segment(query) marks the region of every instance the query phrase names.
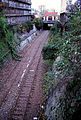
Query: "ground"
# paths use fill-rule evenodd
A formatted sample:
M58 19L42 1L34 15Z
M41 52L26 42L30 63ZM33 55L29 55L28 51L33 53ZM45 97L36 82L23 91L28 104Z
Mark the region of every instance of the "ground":
M44 71L43 62L41 52L44 45L47 42L49 33L48 31L42 31L38 37L30 43L28 47L25 47L21 53L22 57L21 61L11 61L10 63L6 64L2 70L0 70L0 120L33 120L33 118L37 116L41 105L42 103L42 98L43 94L42 89L42 82Z

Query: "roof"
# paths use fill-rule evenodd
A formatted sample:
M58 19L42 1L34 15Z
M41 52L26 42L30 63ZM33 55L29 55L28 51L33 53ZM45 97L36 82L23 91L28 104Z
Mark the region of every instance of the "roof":
M57 12L45 12L44 16L54 16L58 14Z

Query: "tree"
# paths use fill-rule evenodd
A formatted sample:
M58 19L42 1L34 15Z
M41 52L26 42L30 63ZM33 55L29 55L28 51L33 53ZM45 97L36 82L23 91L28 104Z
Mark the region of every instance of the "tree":
M39 11L42 16L46 10L45 5L40 5L39 7Z

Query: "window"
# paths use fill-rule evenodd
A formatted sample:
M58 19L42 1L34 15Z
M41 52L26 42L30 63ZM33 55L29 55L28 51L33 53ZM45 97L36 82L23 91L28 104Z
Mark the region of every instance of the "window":
M52 21L52 16L50 16L49 15L48 20Z

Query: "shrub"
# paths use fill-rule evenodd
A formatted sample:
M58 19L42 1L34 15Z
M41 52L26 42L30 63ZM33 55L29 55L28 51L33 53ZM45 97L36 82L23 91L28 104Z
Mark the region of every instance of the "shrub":
M52 59L52 60L56 58L56 53L58 49L53 45L49 44L48 45L43 47L42 53L43 57L44 60L51 59Z
M54 79L54 75L53 75L52 71L47 72L44 76L44 80L43 83L44 81L43 87L44 93L47 97L49 91L55 83Z
M56 34L53 33L55 33L54 29L56 28L52 29L51 37L47 46L49 46L49 43L51 47L50 48L53 46L55 46L56 49L57 47L56 54L54 55L58 56L62 56L63 59L57 63L58 71L59 71L63 72L64 76L61 82L59 82L59 84L66 80L66 85L63 84L64 87L65 85L65 88L63 92L62 96L58 96L59 104L57 101L56 104L57 106L52 110L50 111L49 115L52 114L53 116L53 113L57 115L53 118L56 119L62 118L64 120L74 120L75 116L76 116L76 120L77 119L81 112L81 13L77 12L76 14L71 16L68 24L70 25L70 31L64 31L64 33L62 37L60 36L59 31L57 33L57 27L56 30ZM48 82L46 90L50 89L50 85L49 82L54 83L54 81L55 77L54 76L53 80L51 76L49 76L49 80L48 81L48 76L46 76L46 83ZM48 49L49 51L48 47L46 47L44 51L46 58L50 58L47 56L51 56L49 55L54 54L54 50L50 52L47 52ZM58 85L57 87L59 88ZM79 120L81 117L81 115L80 117ZM78 112L79 110L79 114ZM76 113L76 115L74 114ZM52 117L51 119L53 119ZM54 85L53 86L54 88Z
M43 25L43 23L41 19L37 18L36 17L33 21L33 22L38 30L42 29Z
M8 25L7 24L6 19L1 13L0 20L0 61L3 61L4 57L5 56L6 56L8 51L10 51L10 52L12 56L12 58L16 59L14 60L20 60L18 59L19 57L17 54L16 48L16 44L14 38L13 32L10 30Z
M30 32L31 29L32 31L33 27L33 23L31 21L27 21L26 23L21 24L17 26L17 32L19 33Z

